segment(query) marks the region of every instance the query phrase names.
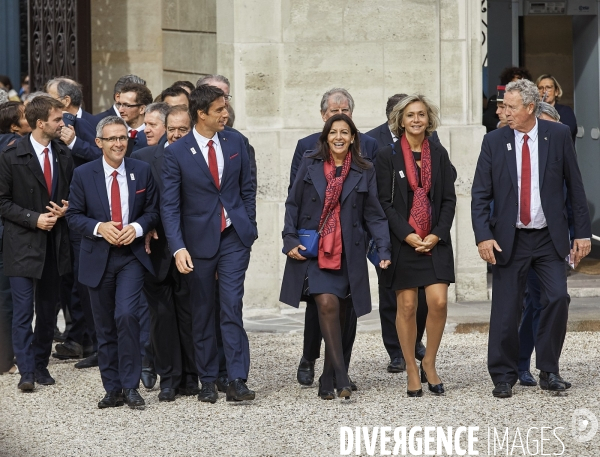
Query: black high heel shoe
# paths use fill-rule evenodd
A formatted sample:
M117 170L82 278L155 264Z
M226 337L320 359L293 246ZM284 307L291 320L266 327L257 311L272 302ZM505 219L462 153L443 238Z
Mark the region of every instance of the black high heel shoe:
M318 395L321 399L326 400L333 400L335 397L335 392L331 391L322 390L321 376L319 379Z
M422 364L421 362L420 369L421 382L426 384L427 382L429 391L436 395L442 395L446 392L444 388L443 383L439 382L441 383L434 385L428 382L427 376L423 368Z
M407 390L407 396L410 397L422 397L423 395L423 390L421 389L419 389L415 391Z

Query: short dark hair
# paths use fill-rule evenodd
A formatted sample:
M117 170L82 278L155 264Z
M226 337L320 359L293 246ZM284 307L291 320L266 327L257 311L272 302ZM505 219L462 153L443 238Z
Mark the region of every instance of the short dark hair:
M396 104L409 95L405 94L401 93L403 94L395 94L392 96L388 98L386 106L386 117L389 121L390 115L391 113Z
M23 111L24 107L23 102L10 101L0 105L0 134L6 134L11 133L11 125L19 125Z
M59 100L54 99L49 96L38 96L31 100L25 108L25 116L28 123L31 128L35 130L36 126L37 120L48 121L49 115L51 110L56 109L60 110L62 113L63 105Z
M134 83L128 83L121 87L120 93L133 92L136 94L136 103L144 105L148 105L153 102L153 98L151 92L145 85Z
M532 80L531 74L526 68L520 67L506 67L502 72L500 76L501 85L506 85L512 81L516 75L520 79L525 79Z
M119 78L115 84L114 88L113 97L117 95L116 94L121 92L124 85L131 83L146 85L146 81L136 75L128 74L130 75L125 75Z
M211 104L220 97L224 97L225 93L217 87L204 84L199 86L190 93L190 104L189 109L193 124L198 122L198 110L208 114Z
M187 106L183 105L175 105L170 107L169 108L165 117L165 126L168 125L168 119L170 115L178 113L187 113L190 119L190 126L192 122L190 112Z
M163 90L160 96L160 101L164 103L165 97L176 97L181 95L185 95L189 100L189 94L185 89L180 86L177 86L173 85L173 86L167 88L167 89Z
M318 158L328 162L330 155L330 151L328 141L328 136L334 122L339 121L343 121L347 123L350 128L351 134L354 135L354 140L349 149L352 156L352 161L362 169L367 169L372 167L372 163L366 160L361 156L360 145L360 139L358 130L350 117L343 113L339 113L332 116L326 121L323 129L319 137L315 151L316 152L309 157Z
M9 77L5 75L0 75L0 83L8 89L7 91L13 89L13 86L11 81Z
M184 80L179 80L181 81L177 81L172 84L171 87L186 87L188 88L190 92L195 89L195 88L194 84L190 81Z
M52 83L56 83L56 90L60 98L63 98L67 96L71 97L71 104L74 106L80 107L82 103L83 99L83 95L81 87L79 84L73 81L61 78L57 78L59 79L51 80L48 84Z

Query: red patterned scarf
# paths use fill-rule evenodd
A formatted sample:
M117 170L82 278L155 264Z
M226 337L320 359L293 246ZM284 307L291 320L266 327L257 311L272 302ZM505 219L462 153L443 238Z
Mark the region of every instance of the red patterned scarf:
M340 197L342 192L343 184L349 172L351 161L351 153L348 152L343 162L341 175L336 178L336 167L332 155L330 154L329 160L324 163L324 172L327 183L324 206L322 212L319 225L322 229L319 241L318 264L320 268L338 270L341 268L342 246L342 231L340 219Z
M431 205L427 195L431 188L432 171L431 166L431 157L429 143L426 137L422 143L421 160L421 188L419 184L418 168L412 151L405 135L401 135L401 146L406 169L408 182L414 194L413 202L410 211L409 224L414 228L416 233L423 239L431 232Z

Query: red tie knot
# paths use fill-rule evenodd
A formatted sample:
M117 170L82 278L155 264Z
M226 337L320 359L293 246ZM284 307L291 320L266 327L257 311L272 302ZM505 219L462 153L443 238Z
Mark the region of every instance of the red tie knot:
M213 147L214 142L213 140L209 140L208 145L209 148Z
M524 137L524 143L525 143L527 142L529 138L527 134L525 134Z
M137 135L138 131L134 129L130 130L130 137L131 139L135 139Z
M118 171L115 170L115 172L114 170L112 174L113 178L113 179L117 179L118 173Z
M49 149L48 148L44 148L43 152L44 154L48 154L49 153Z

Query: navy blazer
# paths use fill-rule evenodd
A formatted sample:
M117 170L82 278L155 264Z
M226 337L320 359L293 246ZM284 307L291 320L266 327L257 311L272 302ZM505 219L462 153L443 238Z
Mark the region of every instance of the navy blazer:
M82 109L82 114L81 119L83 119L87 122L95 129L95 128L97 124L96 117L90 113Z
M71 151L75 166L77 167L83 164L97 159L102 156L102 150L96 145L95 140L96 135L95 128L90 125L84 118L75 118L74 127L76 135L76 139Z
M507 126L485 134L472 186L472 201L471 206L472 222L476 243L487 240L495 239L503 251L494 253L498 265L504 265L510 260L514 241L518 214L518 185L514 131ZM572 205L575 239L591 238L591 225L586 196L576 158L569 128L562 124L538 119L538 138L539 172L541 204L553 243L560 257L566 257L570 251L568 217L564 194L564 185L566 184L568 196ZM493 211L489 207L493 201Z
M111 107L104 111L100 113L93 116L94 118L94 122L90 122L90 124L94 126L94 129L100 121L101 120L109 116L116 116L120 117L118 113L113 104Z
M293 184L301 162L305 154L314 151L317 145L321 132L317 132L299 140L294 153L291 166L290 177L290 181L288 191L289 192ZM371 137L359 132L361 156L373 162L375 161L377 151L379 147L376 141Z
M95 236L93 232L98 222L111 221L111 216L102 159L98 159L75 169L71 183L69 205L66 216L70 229L82 235L79 268L79 281L90 287L97 287L105 271L109 255L110 245L104 238ZM156 226L159 216L154 182L149 165L139 160L124 158L129 194L129 223L136 222L141 226L144 234ZM149 256L145 251L144 235L135 239L130 245L132 252L147 270L153 273L153 269Z
M340 218L343 237L343 247L346 260L353 303L357 316L365 315L371 311L371 301L366 254L368 240L367 229L375 241L380 258L388 261L391 257L391 246L387 221L378 199L374 167L363 169L352 163L342 189ZM301 162L297 178L287 198L284 228L282 234L285 254L300 244L297 234L297 229L317 230L322 212L327 184L324 172L324 162L320 159L304 157ZM302 289L308 266L308 261L297 260L287 257L279 301L298 308L302 293Z
M253 147L249 142L248 138L241 133L237 130L229 126L225 126L225 131L232 131L237 133L241 135L243 139L248 155L250 164L252 182L254 187L256 191L257 185L257 169L256 162L255 151Z
M214 182L206 161L192 131L187 135L167 147L164 152L163 171L163 181L164 191L161 195L161 217L172 255L181 248L187 248L192 258L211 258L217 253L220 245L221 219L221 205L224 207L241 241L249 249L257 238L256 213L256 190L252 183L248 155L241 135L233 131L224 131L217 133L224 159L224 167L219 190Z
M573 143L575 144L577 136L577 123L575 115L572 109L568 106L555 103L554 107L557 111L560 116L560 122L568 126L570 130Z
M394 143L393 138L391 133L387 122L365 133L377 141L379 149L383 148L389 145ZM438 135L435 130L428 139L441 145Z

